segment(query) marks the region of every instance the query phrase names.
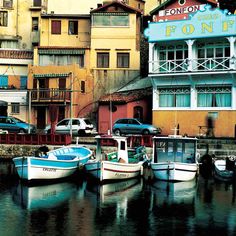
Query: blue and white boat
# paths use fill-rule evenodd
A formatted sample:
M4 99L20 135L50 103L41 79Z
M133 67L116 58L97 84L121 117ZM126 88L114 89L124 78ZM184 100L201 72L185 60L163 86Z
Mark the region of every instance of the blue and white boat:
M78 188L76 184L71 182L59 182L61 183L56 183L47 185L31 186L25 184L19 183L13 190L12 198L14 202L22 207L23 209L32 210L32 211L37 210L48 209L58 207L69 200L72 197L76 197L77 192Z
M71 145L52 150L48 152L44 155L40 157L33 156L29 156L17 157L13 158L13 161L18 174L21 179L29 181L36 180L51 180L63 178L67 177L75 173L75 171L81 167L83 167L85 163L89 160L92 154L91 150L85 147L81 146L73 146Z

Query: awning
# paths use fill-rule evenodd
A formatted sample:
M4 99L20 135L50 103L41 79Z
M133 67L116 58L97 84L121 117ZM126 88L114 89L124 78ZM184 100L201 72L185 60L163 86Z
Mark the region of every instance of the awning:
M34 74L34 78L54 78L69 77L70 75L70 73L51 73L49 74Z
M9 104L5 101L0 100L0 106L7 106Z
M38 54L45 55L74 55L85 54L85 50L83 49L38 49Z

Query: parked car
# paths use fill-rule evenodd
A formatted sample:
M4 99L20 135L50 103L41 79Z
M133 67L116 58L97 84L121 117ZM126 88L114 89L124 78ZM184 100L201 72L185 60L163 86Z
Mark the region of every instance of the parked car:
M114 125L112 130L115 135L128 134L151 134L156 135L154 134L159 134L162 132L161 128L154 127L154 126L149 124L145 124L141 123L138 119L132 118L122 118L124 119L119 119L115 121Z
M77 136L75 135L90 134L92 133L94 129L94 125L92 124L88 118L65 118L57 123L55 127L55 133L58 134L70 134L70 130L72 129L72 135ZM47 125L44 130L44 132L48 134L51 133L51 125Z
M27 123L23 121L18 118L17 118L10 116L0 116L0 129L2 130L6 130L10 133L14 132L15 133L28 133L28 131L29 129L30 133L36 133L36 126Z

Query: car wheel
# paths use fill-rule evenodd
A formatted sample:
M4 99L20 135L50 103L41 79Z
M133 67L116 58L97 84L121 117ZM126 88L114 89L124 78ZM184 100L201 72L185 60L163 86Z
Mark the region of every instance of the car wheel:
M143 135L146 135L150 134L149 130L143 130Z
M17 133L21 134L25 134L27 132L23 129L19 129L19 132Z
M117 128L114 132L115 135L120 136L121 135L121 131L118 129Z
M47 134L51 134L51 130L50 128L47 132Z

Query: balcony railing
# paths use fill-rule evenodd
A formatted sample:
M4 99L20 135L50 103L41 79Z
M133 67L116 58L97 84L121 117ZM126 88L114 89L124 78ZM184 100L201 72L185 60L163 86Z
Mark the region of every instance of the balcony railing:
M31 98L32 102L63 102L70 101L70 94L71 92L72 91L63 89L64 90L58 89L40 89L36 90L31 90Z
M219 71L236 70L236 58L224 57L219 57L215 58L204 58L194 59L168 60L150 61L149 64L149 72L152 73L159 73L157 74L166 73L172 73L191 72L195 72L199 71L200 72Z

